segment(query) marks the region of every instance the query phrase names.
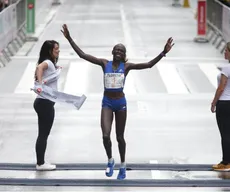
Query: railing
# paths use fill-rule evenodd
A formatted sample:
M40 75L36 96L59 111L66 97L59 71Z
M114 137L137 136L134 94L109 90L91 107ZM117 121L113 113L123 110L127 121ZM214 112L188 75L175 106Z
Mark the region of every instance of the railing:
M230 41L230 7L223 3L219 0L207 0L207 20L209 28L213 30L215 32L211 35L210 39L214 39L213 44L216 44L216 47L219 48L221 44L225 44L226 42ZM225 51L224 50L224 48L222 48L221 52Z
M14 55L14 52L17 52L20 47L22 46L26 39L25 31L26 19L26 0L18 0L6 8L1 12L0 13L0 65L4 66L6 62L10 61L10 56Z
M17 19L16 17L17 21L17 30L20 31L24 26L25 28L26 22L26 0L21 0L17 2L16 1L16 5Z
M222 7L220 3L217 2L219 1L213 0L208 0L207 3L207 18L208 22L211 26L215 28L215 30L220 31L218 32L222 33Z
M12 5L2 11L0 14L0 50L1 51L12 41L16 38L17 31L16 14L16 8L15 4Z

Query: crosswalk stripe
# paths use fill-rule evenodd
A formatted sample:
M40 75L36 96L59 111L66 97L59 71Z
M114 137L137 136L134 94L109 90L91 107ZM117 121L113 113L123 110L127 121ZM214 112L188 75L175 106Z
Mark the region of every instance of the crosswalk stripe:
M67 93L75 95L80 95L85 94L87 90L86 91L88 81L88 77L89 78L87 74L89 67L90 64L86 62L71 62L69 66L68 72L66 78L66 80L64 88L64 92Z
M189 92L178 73L174 65L172 64L160 64L156 66L164 83L168 93L171 94L185 94L189 93Z
M217 75L219 74L219 70L217 68L215 64L207 64L199 63L198 65L203 72L209 80L212 85L216 88L217 88Z
M161 172L158 170L151 170L151 173L152 179L161 179ZM156 160L150 160L150 164L158 164L158 161Z
M133 95L137 94L137 91L135 85L135 79L133 75L134 74L129 73L126 80L125 84L124 91L126 95Z
M34 74L36 67L36 63L34 62L28 62L28 64L16 88L15 89L14 93L23 93L34 94L31 90L30 92L30 88L32 88L34 83Z
M77 95L87 94L87 86L90 79L87 75L90 69L90 63L78 61L79 62L71 62L67 73L64 85L64 92ZM176 68L175 65L171 64L164 63L156 66L161 78L163 81L168 93L171 94L188 94L189 92L181 77ZM34 73L36 66L35 62L30 61L27 66L21 78L14 91L14 93L18 93L35 94L29 89L33 86L34 78ZM211 84L216 88L217 86L217 76L219 72L215 64L198 63L199 68L208 79ZM125 84L124 91L127 95L135 95L139 92L136 86L136 74L129 73L126 80Z

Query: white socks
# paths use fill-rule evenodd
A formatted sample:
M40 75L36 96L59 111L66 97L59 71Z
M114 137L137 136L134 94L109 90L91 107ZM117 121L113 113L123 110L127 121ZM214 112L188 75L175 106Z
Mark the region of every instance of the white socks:
M126 163L124 162L122 162L120 166L120 168L125 168L126 167Z
M111 157L108 161L109 163L113 163L114 161L113 157L112 159Z
M120 167L121 168L125 168L126 167L126 163L125 162L121 162ZM114 158L110 158L109 160L108 158L108 163L113 163L114 162Z

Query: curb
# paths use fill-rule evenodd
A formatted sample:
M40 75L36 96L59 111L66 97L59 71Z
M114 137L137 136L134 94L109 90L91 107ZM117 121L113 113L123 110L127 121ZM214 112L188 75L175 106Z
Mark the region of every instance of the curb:
M46 28L52 21L56 14L57 10L56 8L55 10L51 10L49 14L46 17L45 22L44 24L40 24L37 26L36 27L36 31L34 35L28 36L27 35L26 42L16 55L17 56L27 56L30 52L36 43L39 39L39 38L44 32Z
M17 56L28 56L28 55L40 37L44 32L46 28L52 21L56 15L56 13L59 7L52 4L49 13L45 18L45 20L43 24L36 25L36 30L35 34L31 35L27 35L26 32L25 26L19 31L16 38L4 49L2 51L0 54L0 68L4 67L10 62L12 57ZM60 5L62 4L57 4Z

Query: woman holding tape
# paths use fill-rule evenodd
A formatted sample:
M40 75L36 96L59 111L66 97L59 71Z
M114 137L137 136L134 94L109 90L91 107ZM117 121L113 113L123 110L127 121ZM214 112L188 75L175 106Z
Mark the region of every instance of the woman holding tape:
M38 138L37 136L35 151L36 149L36 156L37 162L36 169L41 171L44 170L52 170L56 169L56 166L51 164L45 163L44 157L46 149L48 137L50 133L53 123L55 115L54 102L49 100L42 97L38 94L34 102L34 108L37 114L38 118ZM37 93L42 92L42 85L44 77L54 74L57 68L56 64L58 60L59 52L59 43L53 40L49 41L48 40L43 43L40 51L40 55L38 60L38 64L35 73L35 80L41 85L40 88L37 88ZM45 83L47 87L48 86L54 90L57 90L57 79L54 81Z

